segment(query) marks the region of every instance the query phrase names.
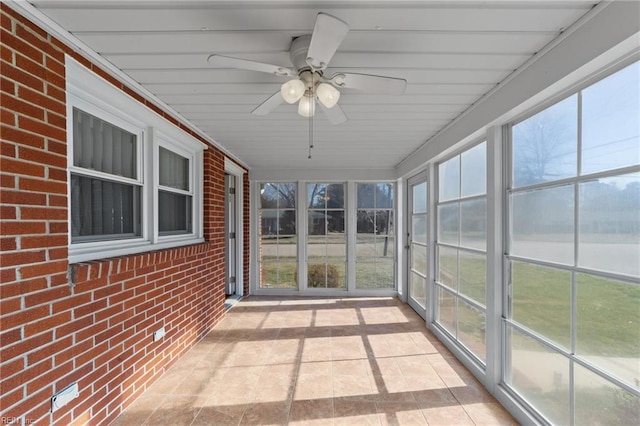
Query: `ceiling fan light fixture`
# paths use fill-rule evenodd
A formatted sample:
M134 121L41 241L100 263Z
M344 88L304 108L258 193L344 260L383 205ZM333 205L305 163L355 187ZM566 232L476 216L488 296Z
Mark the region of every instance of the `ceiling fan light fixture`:
M336 105L340 97L340 92L334 87L330 84L326 83L322 83L317 87L316 91L318 99L325 107L330 109Z
M306 88L304 82L298 79L294 79L284 83L281 87L281 92L282 96L287 103L292 104L296 102L302 98L305 92Z
M313 96L303 96L299 102L298 110L298 114L303 117L312 117L315 112L315 101Z

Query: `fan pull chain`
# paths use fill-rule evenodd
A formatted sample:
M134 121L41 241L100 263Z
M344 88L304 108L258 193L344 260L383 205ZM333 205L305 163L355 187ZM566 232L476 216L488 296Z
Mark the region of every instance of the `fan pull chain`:
M312 159L312 154L311 152L314 146L313 143L313 116L309 116L309 150L308 159Z
M313 91L314 85L313 76L314 76L312 72L311 79L311 110L313 113L309 115L309 148L308 159L312 159L312 149L314 148L313 141L313 117L315 114L315 95Z

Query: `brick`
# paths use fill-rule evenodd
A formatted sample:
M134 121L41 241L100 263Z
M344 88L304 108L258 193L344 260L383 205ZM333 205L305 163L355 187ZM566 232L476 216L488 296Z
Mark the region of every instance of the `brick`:
M33 60L41 62L43 61L43 53L39 50L29 45L19 38L5 30L2 30L1 35L3 43L7 46Z
M87 317L76 319L73 321L56 329L55 334L58 339L71 334L77 333L93 324L93 320L92 316L87 316ZM85 339L82 339L81 337L79 333L76 337L76 342L80 342Z
M26 221L21 221L17 222L3 222L2 227L2 231L4 235L14 235L37 234L44 234L46 231L46 225L44 222Z
M5 157L2 161L3 172L7 173L11 173L19 175L27 175L41 177L45 177L44 168L42 165L28 163L23 161L6 158Z
M13 175L6 175L2 174L1 176L0 174L0 187L5 188L11 189L15 189L16 187L17 177ZM11 219L15 219L15 208L12 207L14 212L11 218ZM0 215L0 218L10 218L3 215ZM2 207L6 207L4 206L0 206L0 208Z
M23 205L46 205L47 196L43 194L29 193L21 192L17 191L1 190L0 193L0 198L4 204ZM2 232L6 234L6 230Z
M26 102L22 99L11 96L5 95L2 100L3 102L3 108L6 108L8 110L13 111L20 115L31 117L38 120L44 121L45 115L45 111L43 108Z
M42 122L37 121L27 117L19 116L18 119L18 123L20 128L26 131L45 136L49 138L55 139L59 141L66 141L66 129L62 128L55 127Z
M31 266L27 266L20 268L20 271L22 278L31 278L51 275L57 273L66 272L68 261L62 261L50 262L43 264Z
M8 330L15 327L22 326L28 323L42 318L49 315L50 310L49 306L42 306L34 308L25 310L19 313L7 316L3 316L2 321L0 324L0 331Z
M18 89L18 96L25 101L39 106L44 110L51 111L56 113L63 117L66 115L66 108L65 103L58 100L59 99L52 98L46 95L41 91L36 91L27 87L19 86ZM64 122L61 127L66 127L66 122Z
M49 124L53 126L62 128L66 126L66 117L63 115L58 114L50 110L47 110L46 113L45 121Z
M0 154L4 157L16 158L17 148L16 150L17 146L13 143L10 143L2 141L1 143L0 141Z
M12 391L3 392L3 393L0 397L0 407L9 407L15 404L24 398L24 388L20 387Z
M64 103L66 103L66 95L65 91L61 88L56 86L56 85L49 83L48 82L45 86L45 94L50 97Z
M23 249L44 248L60 246L66 246L68 242L68 237L65 235L39 235L41 236L28 237L26 236L21 238L21 248Z
M8 284L8 281L3 280L2 283L3 283L0 287L0 298L8 298L16 296L21 296L33 292L41 290L47 287L47 282L46 278L39 278L28 280L24 279L16 283Z
M0 251L11 251L16 250L17 247L16 238L10 237L6 237L8 238L0 238ZM2 266L6 267L5 263L0 263Z
M67 152L67 144L63 142L53 141L54 140L49 140L47 145L49 153L50 152L60 154L66 156Z
M68 247L62 247L60 248L48 249L47 251L49 260L53 261L54 260L60 260L68 258ZM50 277L51 281L51 285L66 284L68 283L68 278L66 274L59 277L55 276Z
M59 288L54 288L48 289L44 291L40 291L34 294L24 296L25 300L25 305L27 308L38 305L47 304L58 299L66 298L70 296L70 288Z
M48 180L44 180L24 178L20 178L19 183L19 188L21 191L38 192L44 193L63 194L67 194L67 187L66 183L62 182Z
M67 161L65 156L53 154L46 151L33 149L29 147L21 146L18 150L18 157L21 159L50 166L54 166L62 168L67 168Z
M44 250L35 251L27 252L22 251L13 253L4 253L0 254L0 263L3 267L10 266L14 266L42 262L46 260L46 254Z
M29 365L37 364L39 362L47 358L51 358L68 348L73 347L73 338L70 336L62 339L55 340L51 344L42 346L35 351L31 353L27 356L27 361ZM58 365L63 364L56 361L55 364Z
M16 29L16 36L43 52L50 54L56 54L57 50L53 46L47 39L46 41L47 36L46 33L37 35L31 32L35 30L39 32L43 30L36 29L36 28L29 30L19 25ZM64 71L63 73L60 75L64 75Z
M68 323L71 321L71 312L65 312L52 316L48 316L42 320L31 323L24 326L24 336L29 337L35 335Z
M65 222L50 222L49 225L49 232L52 234L64 234L68 233L68 224L65 220Z
M14 81L18 83L32 88L36 90L42 91L44 88L44 81L34 76L29 73L3 61L1 65L2 69L3 76L8 79ZM4 31L2 34L4 35Z
M15 298L11 299L6 299L0 300L0 312L3 315L7 315L14 312L21 310L22 302L20 298Z
M87 315L92 315L96 311L103 309L107 306L106 300L99 300L92 303L86 305L80 306L74 309L74 318L80 318Z
M3 108L1 108L0 111L0 122L3 124L10 126L16 126L16 122L17 122L16 116L14 112Z
M0 127L0 133L5 141L9 141L24 145L28 145L37 148L43 149L45 146L45 141L44 137L25 132L19 129L12 128L2 124Z
M16 272L15 268L11 268L13 269L0 269L0 283L4 284L6 283L10 283L16 280ZM0 289L2 289L2 286L0 286Z
M47 167L48 174L47 178L50 180L54 180L62 182L67 183L67 173L66 169L61 169L52 167L49 165L48 169ZM66 196L65 199L66 201Z

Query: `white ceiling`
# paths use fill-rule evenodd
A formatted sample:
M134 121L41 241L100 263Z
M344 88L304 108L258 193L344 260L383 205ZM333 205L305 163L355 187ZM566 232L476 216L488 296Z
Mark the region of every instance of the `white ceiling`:
M596 1L303 1L43 1L30 1L38 9L159 98L250 167L264 169L391 169L417 149L592 8ZM323 11L349 23L350 31L324 74L340 71L384 75L403 78L409 82L403 96L374 95L343 89L339 103L350 120L334 127L319 110L313 122L315 148L312 160L307 159L310 121L297 115L296 106L283 103L276 111L265 117L254 116L250 112L279 88L286 79L263 73L215 68L207 63L207 56L215 53L291 67L288 51L292 38L311 33L317 13Z

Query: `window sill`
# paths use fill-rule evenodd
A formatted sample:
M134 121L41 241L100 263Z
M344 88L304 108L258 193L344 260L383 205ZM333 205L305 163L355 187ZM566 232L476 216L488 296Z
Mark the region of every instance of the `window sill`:
M71 264L114 257L118 257L184 246L196 244L205 242L204 238L196 238L192 236L167 241L163 241L153 244L147 241L123 242L119 242L117 247L111 247L107 248L103 247L98 248L94 247L88 248L82 248L75 245L69 248L69 263Z

